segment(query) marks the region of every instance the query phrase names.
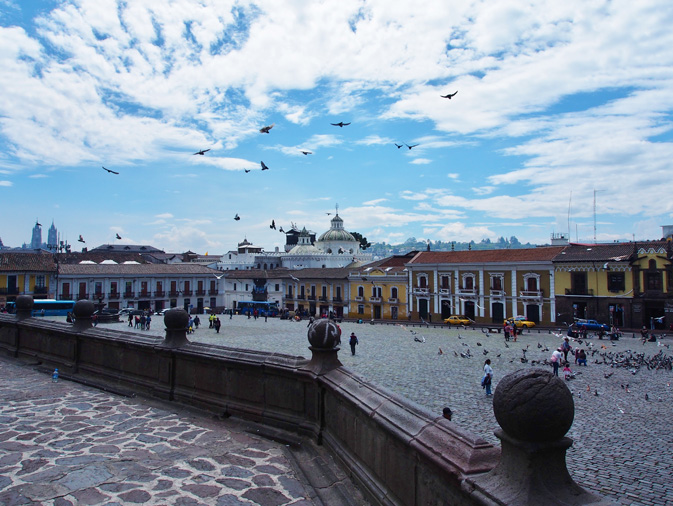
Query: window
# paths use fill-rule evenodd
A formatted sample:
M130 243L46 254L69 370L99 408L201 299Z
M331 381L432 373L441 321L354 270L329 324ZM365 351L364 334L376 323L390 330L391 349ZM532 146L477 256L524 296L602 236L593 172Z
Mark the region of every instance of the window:
M364 306L363 304L359 304L357 310L360 315L364 314Z
M526 286L527 291L538 291L538 287L537 278L533 277L529 277L526 281Z
M364 297L364 287L360 286L358 288L358 297Z
M608 291L613 292L620 292L625 290L625 274L622 272L608 272Z
M398 291L397 287L392 287L391 290L391 298L396 299L398 298Z
M130 294L128 293L132 293L132 282L130 281L126 281L125 284L125 293Z
M492 277L491 280L492 285L490 289L500 291L502 290L502 277L497 276L499 277Z
M279 284L275 284L275 290L276 292L280 291L280 286Z
M44 288L45 286L45 276L43 275L38 275L36 276L35 287L38 288Z
M468 276L464 278L464 287L466 290L470 290L474 289L474 277L472 276Z
M422 288L427 288L427 280L426 276L421 276L419 279L419 287Z
M249 285L247 284L245 284L245 291L248 291L249 289Z
M450 280L449 276L442 276L441 279L441 289L443 289L448 290L450 287Z
M234 283L233 286L233 290L236 291L237 289L237 283Z
M587 295L587 278L585 272L573 272L571 278L571 286L572 294L579 295ZM581 315L579 318L583 318Z
M396 320L398 319L398 308L397 306L393 306L392 308L391 306L391 319Z
M661 277L661 273L657 272L646 272L645 275L646 290L661 291L662 287Z

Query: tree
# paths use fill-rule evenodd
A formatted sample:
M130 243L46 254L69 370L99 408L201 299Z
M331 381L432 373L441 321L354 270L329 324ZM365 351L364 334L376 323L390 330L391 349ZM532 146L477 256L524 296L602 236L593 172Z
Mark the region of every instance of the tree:
M363 251L367 249L367 248L371 246L371 243L366 240L368 239L361 234L356 232L351 232L351 234L360 244L360 249Z

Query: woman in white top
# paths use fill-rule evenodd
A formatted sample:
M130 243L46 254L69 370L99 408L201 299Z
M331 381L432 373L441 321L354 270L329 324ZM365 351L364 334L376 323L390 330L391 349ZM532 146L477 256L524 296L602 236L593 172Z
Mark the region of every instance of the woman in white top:
M484 366L484 375L482 381L482 385L486 391L486 396L490 396L492 395L491 391L491 387L493 375L493 370L491 366L491 359L486 359Z

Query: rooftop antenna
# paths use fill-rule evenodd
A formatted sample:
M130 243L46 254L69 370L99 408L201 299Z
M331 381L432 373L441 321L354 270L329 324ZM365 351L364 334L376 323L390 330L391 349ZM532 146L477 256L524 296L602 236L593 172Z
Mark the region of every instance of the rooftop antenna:
M338 212L339 206L337 202L335 206L336 215L338 216Z

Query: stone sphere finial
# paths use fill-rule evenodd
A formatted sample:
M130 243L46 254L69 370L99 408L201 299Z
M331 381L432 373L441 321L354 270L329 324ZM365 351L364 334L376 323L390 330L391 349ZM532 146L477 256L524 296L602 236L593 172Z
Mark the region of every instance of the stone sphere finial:
M73 313L76 320L81 319L88 318L90 319L94 312L95 308L93 302L88 300L83 299L76 302L73 309Z
M174 308L169 310L164 313L164 323L167 330L183 330L187 329L189 322L189 315L184 309Z
M341 342L341 331L337 324L333 321L328 319L319 319L312 323L308 330L308 339L313 348L331 350L337 348Z
M564 381L550 372L540 369L526 369L517 371L506 376L498 383L493 400L493 408L496 419L503 430L509 436L521 441L534 442L551 442L563 438L572 425L574 418L574 404L572 395Z

